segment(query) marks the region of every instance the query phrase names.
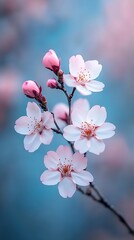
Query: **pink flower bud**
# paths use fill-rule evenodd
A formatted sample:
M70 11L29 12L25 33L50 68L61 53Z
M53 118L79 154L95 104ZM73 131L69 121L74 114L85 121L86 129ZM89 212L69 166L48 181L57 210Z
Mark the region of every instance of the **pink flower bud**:
M47 87L54 88L56 88L58 85L57 81L54 79L48 79L47 84L46 82Z
M55 52L56 51L54 51L50 49L45 55L43 58L43 62L42 60L44 66L52 71L56 74L57 74L60 68L60 62Z
M31 80L27 80L29 81L25 81L22 86L22 89L25 95L31 98L35 98L36 96L40 94L41 90L37 84L37 83Z

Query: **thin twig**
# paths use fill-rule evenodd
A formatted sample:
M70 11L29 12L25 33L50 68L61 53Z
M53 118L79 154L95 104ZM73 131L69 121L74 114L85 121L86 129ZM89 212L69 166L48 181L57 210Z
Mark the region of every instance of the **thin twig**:
M124 217L116 210L115 210L113 206L111 206L108 202L102 195L96 187L91 183L90 183L89 187L88 187L85 192L82 188L78 187L80 186L77 187L78 191L79 191L83 194L90 197L91 198L95 201L101 204L102 205L114 214L119 220L127 229L131 235L134 235L134 229L132 229L132 228L128 223ZM98 197L94 196L94 195L93 190L97 196Z

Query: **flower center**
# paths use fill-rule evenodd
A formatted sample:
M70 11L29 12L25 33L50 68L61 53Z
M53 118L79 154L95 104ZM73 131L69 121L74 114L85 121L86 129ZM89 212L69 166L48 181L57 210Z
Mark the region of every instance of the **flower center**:
M95 129L96 129L95 125L92 125L86 122L82 122L81 129L81 137L84 137L89 138L95 135Z
M66 164L61 165L63 164L59 164L58 170L59 170L63 178L65 176L70 176L71 172L73 169L71 164L66 165Z
M90 75L89 70L88 72L85 68L84 70L81 70L78 74L78 76L76 80L77 82L82 84L83 85L89 81Z

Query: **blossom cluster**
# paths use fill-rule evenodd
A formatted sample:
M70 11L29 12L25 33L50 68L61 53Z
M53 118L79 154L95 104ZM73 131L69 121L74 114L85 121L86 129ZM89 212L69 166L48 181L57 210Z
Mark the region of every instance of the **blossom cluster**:
M87 161L86 153L90 152L98 155L103 152L105 148L105 144L103 140L112 137L114 134L115 127L112 123L106 122L107 114L105 107L103 107L96 105L90 108L89 101L85 98L80 98L71 105L72 99L76 89L81 94L85 96L89 95L94 92L100 92L104 89L104 84L96 79L99 75L102 69L102 65L95 60L87 61L85 62L81 55L72 56L69 60L69 74L65 74L61 68L61 63L54 50L49 50L45 55L42 62L44 66L55 74L56 78L48 79L46 83L46 86L53 89L59 90L64 92L68 102L68 105L61 103L55 105L52 111L48 111L47 100L42 94L42 88L35 81L29 80L23 83L22 88L24 94L28 97L35 100L39 103L39 107L35 102L28 102L26 110L26 116L23 116L16 120L15 127L16 132L25 135L24 140L24 147L27 151L32 152L36 151L40 146L41 144L48 145L52 142L54 136L53 132L60 134L67 140L69 146L60 145L56 151L50 151L45 155L44 160L45 167L48 168L42 174L40 178L41 182L45 185L54 185L58 184L58 189L61 196L65 198L68 197L72 197L76 190L77 186L88 186L93 180L93 176L87 169ZM72 91L69 95L64 85L72 88Z

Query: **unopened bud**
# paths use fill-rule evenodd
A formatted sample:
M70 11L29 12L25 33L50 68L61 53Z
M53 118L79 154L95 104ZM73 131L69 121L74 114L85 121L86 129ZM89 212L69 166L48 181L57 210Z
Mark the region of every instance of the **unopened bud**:
M29 81L25 81L22 86L22 89L24 93L27 97L34 98L38 95L40 94L41 90L39 86L38 87L37 83L31 80L27 80Z
M48 79L47 84L46 82L47 87L53 88L57 88L58 84L56 80L54 79Z
M45 55L43 58L43 61L42 62L44 66L52 71L57 75L58 72L60 68L60 61L55 52L55 51L50 49Z

